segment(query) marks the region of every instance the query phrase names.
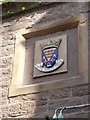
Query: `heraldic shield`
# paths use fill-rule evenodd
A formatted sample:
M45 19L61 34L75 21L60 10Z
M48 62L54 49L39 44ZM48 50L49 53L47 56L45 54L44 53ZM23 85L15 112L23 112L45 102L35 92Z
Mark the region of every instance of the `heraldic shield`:
M50 47L43 50L42 51L42 60L43 66L47 67L45 68L49 68L53 67L56 62L56 61L58 58L58 48L56 47L52 47L50 48Z
M60 44L62 40L61 39L57 41L52 41L51 39L48 43L44 43L41 45L42 53L42 62L41 63L37 63L35 66L39 71L46 72L50 72L55 70L61 66L64 62L64 60L62 59L58 59L58 51Z

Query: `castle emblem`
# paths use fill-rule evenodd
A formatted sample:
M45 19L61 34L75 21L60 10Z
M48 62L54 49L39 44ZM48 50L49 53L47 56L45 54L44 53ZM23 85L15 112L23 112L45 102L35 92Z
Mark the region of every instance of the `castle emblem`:
M61 65L65 62L64 61L63 59L58 59L58 49L60 45L62 40L60 39L61 40L53 41L51 40L47 43L45 43L41 44L42 54L42 62L41 63L37 63L35 66L39 71L46 72L50 72L55 70L61 66L63 66Z

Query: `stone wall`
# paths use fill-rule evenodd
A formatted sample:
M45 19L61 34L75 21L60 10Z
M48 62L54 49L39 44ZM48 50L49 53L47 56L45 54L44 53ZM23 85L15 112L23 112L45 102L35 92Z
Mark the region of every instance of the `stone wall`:
M20 28L32 27L36 25L52 21L56 19L59 19L80 14L88 11L88 3L62 3L64 4L59 3L56 3L52 4L32 12L18 16L18 15L3 19L2 27L1 25L0 28L0 36L2 37L2 41L0 43L0 50L2 51L0 55L0 81L0 117L3 118L15 118L32 117L36 117L40 118L43 117L43 118L47 115L51 116L54 114L54 110L58 107L62 107L66 105L72 105L88 103L89 92L88 91L88 85L77 86L65 88L57 89L43 92L31 94L23 95L18 96L10 98L8 96L8 92L10 84L12 79L13 63L15 47L16 35L17 30L22 29ZM79 109L74 109L66 111L65 112L65 117L69 118L76 117L80 118L80 117L84 118L88 116L89 110L88 108L81 108Z

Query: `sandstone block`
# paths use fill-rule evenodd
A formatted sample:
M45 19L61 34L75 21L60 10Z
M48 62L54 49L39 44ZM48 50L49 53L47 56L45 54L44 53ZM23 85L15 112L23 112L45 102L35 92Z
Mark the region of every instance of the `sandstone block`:
M81 86L76 86L72 88L72 96L79 96L88 95L88 85L83 85Z
M50 110L54 110L58 108L59 107L63 107L75 105L82 104L82 98L80 97L75 97L71 98L67 98L56 100L52 100L54 101L50 100L48 104L48 109ZM68 111L66 111L66 113L69 112L73 112L70 110ZM77 111L75 108L74 112Z
M8 66L12 65L12 56L9 57L1 58L0 61L1 64L0 65L1 68L6 68Z
M2 55L0 55L0 57L8 56L14 54L14 45L9 45L11 46L3 47L4 48L0 47L1 50L2 48Z
M88 118L88 117L90 113L90 112L81 112L73 114L68 114L68 117L69 119L72 118L70 119L75 118L82 118L83 119Z
M49 96L49 99L53 100L65 98L70 97L71 93L71 89L69 88L64 88L60 89L57 89L49 91L48 95L49 94L48 98Z
M12 72L12 68L10 67L6 67L8 68L4 68L0 69L1 70L3 71L1 73L0 76L1 77L11 76Z

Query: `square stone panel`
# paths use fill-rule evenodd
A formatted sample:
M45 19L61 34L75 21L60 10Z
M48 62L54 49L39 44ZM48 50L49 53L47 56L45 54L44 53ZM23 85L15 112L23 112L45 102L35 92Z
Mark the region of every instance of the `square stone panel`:
M68 78L73 77L78 75L78 52L77 39L78 41L77 32L77 28L76 28L68 30L57 32L58 33L49 34L42 36L34 37L26 40L26 44L25 59L24 76L23 83L21 84L25 85L29 85L32 84L48 82L57 81L60 79L63 80ZM52 72L46 73L40 71L35 68L35 64L40 63L41 63L42 59L41 57L42 53L42 50L40 46L39 47L40 43L45 43L49 40L56 40L60 39L61 37L62 41L59 47L59 55L58 59L62 59L64 60L64 64L59 68L56 70ZM66 53L64 55L65 50L63 49L66 49ZM66 47L63 46L67 45L66 46ZM36 48L37 46L37 50ZM37 56L37 60L36 58Z
M88 53L87 51L88 47L88 43L87 24L87 17L86 13L81 15L64 19L48 24L45 26L44 27L40 26L39 28L37 27L33 29L28 30L22 29L23 30L18 30L16 36L16 40L15 53L13 74L12 79L12 83L10 87L9 96L14 96L22 94L32 93L39 92L47 90L49 90L57 88L71 87L77 85L88 84L88 63L87 65L88 59ZM68 48L67 51L67 64L68 68L67 72L60 73L56 74L52 74L34 77L34 72L35 66L34 68L35 60L35 47L36 47L35 43L39 41L41 41L43 42L49 38L55 38L55 37L64 35L65 33L67 36L67 44Z
M34 78L37 77L50 75L64 72L67 72L67 34L62 34L64 35L60 35L53 37L42 40L36 41L35 43L35 47L34 60L34 67L33 76ZM38 70L35 66L37 64L43 63L42 62L42 50L41 45L46 44L50 42L50 40L54 42L58 40L60 40L61 38L61 42L58 48L58 57L59 61L61 59L63 59L64 62L61 66L54 70L49 72L45 72ZM52 67L51 68L52 70Z

